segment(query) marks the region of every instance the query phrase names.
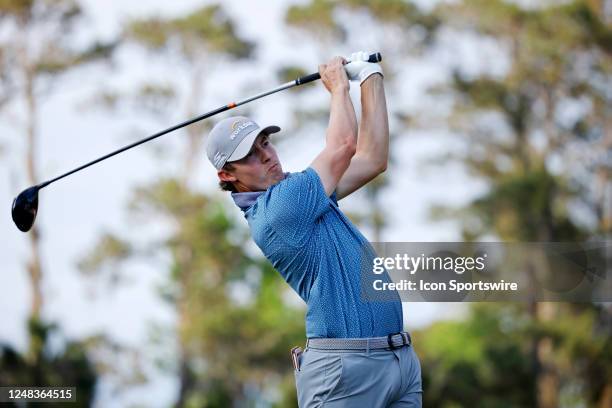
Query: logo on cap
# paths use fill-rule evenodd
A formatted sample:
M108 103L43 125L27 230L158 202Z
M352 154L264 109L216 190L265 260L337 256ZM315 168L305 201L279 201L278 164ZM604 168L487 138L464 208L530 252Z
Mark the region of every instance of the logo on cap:
M249 127L253 126L257 126L254 122L250 121L244 121L238 120L234 122L233 122L231 126L232 132L230 135L230 140L234 140L238 134L239 133L243 130Z

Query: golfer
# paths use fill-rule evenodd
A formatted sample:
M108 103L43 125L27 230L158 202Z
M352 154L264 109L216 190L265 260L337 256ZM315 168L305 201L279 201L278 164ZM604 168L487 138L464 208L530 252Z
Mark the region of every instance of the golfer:
M322 82L332 98L325 146L306 170L296 173L285 173L270 139L271 134L281 131L278 126L262 127L247 117L230 117L219 122L210 132L207 143L207 156L217 171L221 188L232 192L232 197L247 219L253 239L274 267L307 304L306 323L307 342L304 353L294 350L293 356L299 407L421 407L421 366L412 346L409 334L403 331L402 308L398 295L392 301L366 302L361 299L360 273L363 254L373 259L375 253L366 239L339 208L338 201L362 187L386 169L388 158L389 132L382 71L378 64L367 62L368 54L360 51L351 55L349 62L339 56L318 67ZM362 110L361 122L358 128L355 111L349 95L349 80L360 81Z

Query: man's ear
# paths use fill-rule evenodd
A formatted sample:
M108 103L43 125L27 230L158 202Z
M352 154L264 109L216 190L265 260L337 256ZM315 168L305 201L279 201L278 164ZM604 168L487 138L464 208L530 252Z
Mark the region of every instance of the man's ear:
M220 181L229 182L233 182L237 181L237 178L229 172L223 169L219 170L218 171L218 177Z

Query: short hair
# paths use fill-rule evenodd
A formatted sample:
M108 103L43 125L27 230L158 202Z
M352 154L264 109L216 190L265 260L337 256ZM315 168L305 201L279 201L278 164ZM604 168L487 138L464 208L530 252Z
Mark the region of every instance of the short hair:
M219 186L222 191L228 191L233 193L237 193L238 191L232 182L220 180L219 182ZM228 162L221 168L226 171L230 171L234 169L234 166L230 163Z

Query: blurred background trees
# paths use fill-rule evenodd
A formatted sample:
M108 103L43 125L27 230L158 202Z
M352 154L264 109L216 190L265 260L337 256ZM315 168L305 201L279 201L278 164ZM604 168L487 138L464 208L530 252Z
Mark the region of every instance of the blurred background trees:
M93 40L86 44L75 42L73 34L84 23L80 6L74 1L34 1L7 0L0 2L0 26L4 34L0 47L0 115L13 126L25 147L24 165L22 171L26 176L22 184L34 185L40 182L38 172L40 139L44 134L39 115L41 107L49 96L61 90L60 85L67 75L88 64L103 62L108 59L115 43L103 43ZM31 291L30 310L27 326L28 340L28 351L22 356L11 345L0 345L0 382L3 386L14 385L54 386L77 384L82 388L82 400L85 405L92 400L96 374L82 342L66 342L63 350L51 350L49 344L50 334L61 330L56 324L46 321L44 313L45 298L43 261L41 257L42 234L37 223L28 234L29 246L29 258L25 266Z
M389 224L388 200L409 200L419 196L395 189L391 183L406 174L405 149L411 147L415 129L424 132L445 129L452 137L438 140L439 160L427 160L442 168L454 162L485 186L481 193L462 206L435 205L432 209L433 220L455 219L465 240L535 241L610 240L612 217L610 92L612 37L609 4L602 0L551 1L527 5L501 0L466 0L427 6L413 1L313 0L296 4L288 1L283 16L287 36L304 48L314 49L320 60L375 44L382 53L390 117L392 161L386 173L342 205L373 241L383 241L394 226ZM128 276L134 262L150 262L167 273L159 294L176 312L176 325L157 327L163 339L158 346L173 352L142 356L159 362L161 368L177 378L176 406L203 407L248 406L297 406L288 349L304 342L303 309L279 276L252 246L244 220L235 216L228 198L195 182L206 133L213 121L188 127L178 138L182 148L157 160L178 163L175 169L137 188L125 209L141 239L110 233L103 234L78 265L87 276ZM608 304L479 304L468 305L463 319L437 322L414 332L415 347L422 360L425 407L612 407L612 315ZM176 73L172 78L143 77L133 88L114 89L108 84L98 98L117 113L152 114L149 118L170 123L176 118L187 118L212 108L203 102L213 72L256 60L259 43L236 29L239 25L223 5L208 4L172 18L156 17L126 21L119 44L95 44L81 48L63 47L80 15L78 4L69 1L7 2L0 2L0 23L8 29L31 30L36 39L41 21L54 27L47 46L30 47L27 36L13 36L23 41L2 42L0 107L3 111L19 97L25 101L23 134L28 142L27 172L30 184L37 182L34 155L38 129L36 112L43 92L54 89L62 74L84 63L103 60L122 47L134 47L153 63L172 66ZM67 341L61 354L44 347L54 326L40 320L42 261L38 253L39 233L31 232L32 258L28 268L33 294L30 353L22 355L8 346L1 349L0 384L83 384L89 403L100 368L87 345ZM319 143L328 119L328 102L318 86L289 92L293 126L280 143L294 143L299 139ZM447 69L416 105L407 103L411 87L424 87L412 79L413 67L442 53L452 56L431 69ZM290 63L279 54L277 76L282 82L312 70L316 62L306 66ZM483 44L493 44L501 70L473 69L487 63ZM471 47L477 60L467 65L453 51L462 44ZM163 225L163 235L149 233L150 225ZM443 175L438 180L440 190L449 187Z
M141 245L111 234L101 237L99 243L81 263L82 270L90 274L112 272L105 266L162 253L169 253L168 280L159 294L176 309L177 325L163 329L176 333L176 360L167 363L180 379L176 407L221 407L246 404L266 398L265 393L275 392L282 399L294 400L291 368L287 363L288 349L304 340L303 310L288 305L283 296L287 289L268 263L250 256L246 251L248 236L243 226L227 215L226 204L213 194L198 192L191 181L196 175L197 164L204 155L202 148L203 136L210 128L212 121L198 123L186 129L187 137L184 147L172 160L182 164L174 176L156 181L137 190L130 206L133 218L145 221L143 232L152 220L170 225L168 237ZM121 99L135 100L135 106L155 108L155 114L169 116L175 111L172 106L186 107L177 115L183 118L193 117L210 108L202 105L202 96L207 83L206 78L223 60L227 64L251 57L255 44L235 33L235 23L220 5L211 5L196 10L184 16L166 20L159 18L131 21L124 32L124 40L146 48L150 53L162 56L178 67L176 78L159 83L144 78L139 90L103 94L102 100L121 107ZM165 101L161 105L149 103L153 99Z
M456 68L448 90L453 98L453 109L447 123L466 142L464 150L450 153L447 158L460 160L474 176L487 182L487 191L462 208L449 212L462 220L464 238L470 240L492 236L503 241L563 241L604 240L610 238L612 213L610 145L612 138L610 125L611 101L609 87L612 70L612 33L604 15L603 2L590 1L560 2L528 9L509 2L473 0L438 8L437 13L452 29L476 31L480 35L494 40L509 58L508 69L500 75L471 75ZM522 356L529 387L522 387L525 399L521 404L548 408L579 403L602 407L611 404L612 375L610 309L607 305L570 305L535 302L525 307L489 305L489 312L508 313L514 321L526 322L515 345ZM492 401L481 400L483 406L499 405L509 400L507 396L492 392ZM499 346L485 346L485 352L492 352ZM490 381L490 377L481 379L483 388ZM583 395L574 391L577 387L587 392ZM601 374L602 380L592 381Z

